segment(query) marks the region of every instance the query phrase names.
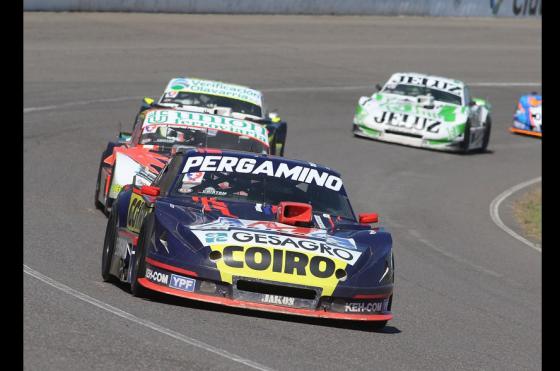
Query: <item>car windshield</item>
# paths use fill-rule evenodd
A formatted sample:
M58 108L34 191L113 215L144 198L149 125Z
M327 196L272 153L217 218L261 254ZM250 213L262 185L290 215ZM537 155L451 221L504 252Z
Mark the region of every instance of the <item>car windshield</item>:
M172 194L176 196L199 196L214 197L218 199L238 201L245 201L272 205L276 205L283 201L306 203L311 205L315 213L326 213L330 215L343 217L351 220L355 220L349 201L343 188L337 191L316 185L289 179L233 172L193 172L178 175L183 178L178 181Z
M457 95L447 92L423 86L404 84L398 84L395 86L386 86L382 92L386 93L402 95L413 97L424 96L429 94L437 101L459 105L461 105L462 101L461 96Z
M183 126L167 125L147 125L143 129L139 144L146 145L156 145L170 148L175 145L193 147L202 147L237 150L263 154L268 153L268 147L261 142L251 137L222 131L215 129L195 128Z
M244 101L227 97L201 93L187 92L179 92L174 96L170 96L170 94L165 94L160 103L167 103L178 104L182 106L192 106L208 108L225 107L231 108L233 112L261 117L262 111L260 106Z

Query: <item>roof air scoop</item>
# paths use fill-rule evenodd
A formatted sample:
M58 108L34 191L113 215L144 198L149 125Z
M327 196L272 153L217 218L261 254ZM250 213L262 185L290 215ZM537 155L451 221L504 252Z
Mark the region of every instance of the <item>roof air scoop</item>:
M285 224L304 227L309 227L312 223L312 206L308 204L304 203L292 202L285 201L279 203L277 211L277 218L278 222Z
M213 114L224 116L230 116L232 115L232 111L231 107L215 107L213 110Z

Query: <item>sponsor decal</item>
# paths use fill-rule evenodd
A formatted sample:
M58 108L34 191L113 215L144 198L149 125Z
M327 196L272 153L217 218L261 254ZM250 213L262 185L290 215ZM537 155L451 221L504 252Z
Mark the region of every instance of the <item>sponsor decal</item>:
M540 127L542 124L542 106L537 106L539 107L529 107L529 111L531 126L536 127Z
M322 289L322 295L331 295L339 282L334 273L339 269L344 269L349 265L354 265L362 253L356 249L355 242L351 239L328 236L325 230L289 226L273 222L251 221L227 218L220 218L213 222L197 226L191 226L191 230L204 246L208 246L211 251L219 251L223 257L215 262L223 282L232 283L233 277L238 276L296 284L304 283Z
M201 191L201 193L211 195L216 195L220 196L227 195L227 192L223 191L216 190L216 189L212 187L208 187Z
M414 104L410 103L401 103L403 102L393 98L394 99L387 99L386 101L377 103L377 107L383 111L387 111L405 114L418 116L425 117L431 119L439 119L439 115L437 111L426 109Z
M258 140L264 143L268 144L268 131L265 127L250 121L243 120L229 117L224 117L210 114L160 109L148 112L143 124L143 131L147 128L152 131L154 127L163 125L186 126L193 128L220 130L247 136Z
M239 231L209 232L192 231L200 241L207 244L218 243L225 243L239 245L244 245L268 247L280 247L280 248L294 251L311 252L324 257L339 259L349 264L353 265L361 256L361 252L354 250L349 250L338 245L339 240L333 240L326 242L310 239L291 236L285 236L276 234L262 233L241 230Z
M177 289L184 291L191 292L193 292L195 288L195 283L197 282L193 279L173 274L171 274L171 278L168 286Z
M194 79L178 78L171 81L165 91L186 91L223 96L245 101L260 106L262 101L262 95L259 91L246 87L233 84L229 84L217 81Z
M204 239L206 244L221 243L228 242L228 234L225 232L218 232L214 233L213 232L209 233L204 233Z
M143 221L145 217L150 211L151 209L147 207L145 202L142 196L134 193L131 194L127 216L127 227L131 232L139 233Z
M272 248L255 246L229 245L226 246L214 245L210 248L221 252L223 257L221 263L230 268L235 268L245 272L251 272L248 277L259 278L258 272L262 272L264 278L267 273L273 276L283 276L288 275L296 277L300 276L312 279L323 279L334 278L334 273L336 269L341 269L347 265L340 260L328 258L320 255L293 251L286 249L276 249Z
M150 268L146 268L146 272L145 277L150 280L154 282L166 285L168 285L169 279L169 275L152 269Z
M387 311L389 299L382 300L384 301L368 302L364 301L360 302L345 302L345 312L356 313L364 313L383 312Z
M421 86L443 91L449 92L462 97L463 86L455 83L451 80L447 80L439 79L432 77L419 75L395 74L390 81L392 83L412 85Z
M527 15L536 16L542 16L542 0L512 0L512 8L511 8L513 15L518 16L529 16ZM490 7L494 15L498 15L501 6L504 0L490 0Z
M231 230L252 231L262 231L265 233L273 233L279 235L288 234L315 240L315 242L322 242L326 241L327 245L332 245L340 248L353 250L357 249L354 239L340 237L328 234L326 230L322 229L305 228L301 227L296 227L279 223L272 221L257 221L220 217L212 222L199 225L191 225L190 228L193 231L213 231L218 230L227 231ZM237 242L228 237L228 242ZM275 209L270 212L275 213ZM328 214L324 217L329 218ZM194 233L198 236L200 234ZM202 243L203 240L199 238Z
M110 187L109 196L109 197L113 198L117 198L116 197L123 187L122 185L118 184L114 184ZM114 194L114 197L110 197L113 196Z
M295 298L276 295L264 294L261 299L261 302L265 303L281 305L289 306L293 306L295 302Z
M215 197L203 197L193 196L192 199L193 201L198 203L200 202L203 206L203 211L210 211L214 210L219 212L223 215L231 217L235 216L230 213L228 205L222 201L218 201Z
M383 111L378 111L373 114L373 121L378 124L385 124L393 127L405 129L409 129L421 131L427 131L431 133L438 133L442 122L439 120L434 120L423 117L413 116L415 115Z
M291 167L286 162L266 160L262 161L257 165L257 159L251 158L242 158L230 156L209 155L205 156L192 156L187 159L182 173L188 173L196 169L203 172L233 172L257 175L262 174L271 177L283 178L303 182L310 184L314 183L319 186L338 191L342 188L343 182L338 176L309 167L299 165Z

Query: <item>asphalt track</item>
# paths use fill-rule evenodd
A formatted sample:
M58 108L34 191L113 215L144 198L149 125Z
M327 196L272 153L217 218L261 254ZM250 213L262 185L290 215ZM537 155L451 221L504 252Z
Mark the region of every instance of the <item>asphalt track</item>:
M541 254L507 234L490 220L489 205L495 197L510 187L541 175L541 141L507 133L517 97L533 88L509 82L541 82L541 21L526 19L436 19L428 18L239 16L136 14L24 13L24 265L24 360L26 370L105 369L243 369L263 367L280 370L297 369L454 369L541 369ZM93 208L92 197L100 153L107 141L115 137L120 123L128 129L140 103L135 96L156 96L171 77L185 74L246 84L266 91L266 99L289 123L286 155L325 164L341 171L357 212L375 211L393 235L397 271L393 319L384 332L373 332L356 325L230 309L173 299L143 300L132 297L126 288L101 282L100 261L106 218ZM489 99L493 106L493 131L488 153L465 156L415 149L352 137L349 129L357 98L373 91L373 85L397 71L415 71L451 76L473 83L473 95Z

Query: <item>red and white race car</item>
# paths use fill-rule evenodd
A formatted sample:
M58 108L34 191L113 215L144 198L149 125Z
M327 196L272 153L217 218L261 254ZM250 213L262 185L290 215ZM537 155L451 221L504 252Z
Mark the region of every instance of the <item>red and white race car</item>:
M170 155L178 149L203 147L205 148L230 149L265 154L269 152L268 130L263 126L251 121L197 112L184 111L168 108L154 108L142 112L142 124L137 123L131 135L119 134L119 141L109 142L101 157L95 191L95 206L106 213L110 211L111 205L124 185L133 184L138 186L150 184L168 161Z

